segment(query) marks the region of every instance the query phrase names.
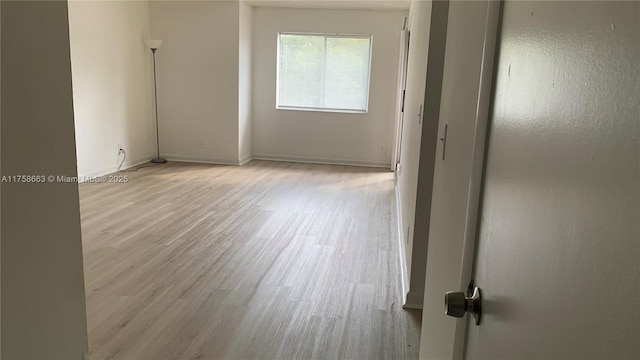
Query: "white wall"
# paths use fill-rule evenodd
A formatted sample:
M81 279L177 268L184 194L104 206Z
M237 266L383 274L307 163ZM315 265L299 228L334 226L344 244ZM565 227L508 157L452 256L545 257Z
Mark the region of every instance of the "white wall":
M325 10L271 8L254 8L253 89L253 148L254 158L300 160L371 165L389 167L391 156L399 43L405 11ZM368 114L354 114L302 111L276 110L276 87L277 33L282 31L299 32L373 34L373 49L370 87L369 110Z
M164 41L157 54L159 116L160 130L161 154L170 159L236 164L239 160L239 70L239 1L151 1L150 5L151 31L153 37Z
M101 175L115 171L122 158L118 156L118 144L128 153L124 167L150 159L155 151L155 126L153 121L152 104L151 54L142 41L149 37L149 16L148 1L70 1L69 6L69 28L70 34L78 165L78 174L83 175Z
M2 184L2 275L2 333L2 359L82 359L88 353L78 190L76 183L6 183ZM76 175L76 165L67 3L63 1L47 2L15 2L1 1L2 42L2 140L1 175L39 174Z
M426 266L412 263L412 256L414 232L414 220L415 214L421 139L422 135L422 117L417 116L421 111L424 99L427 67L427 63L432 5L430 1L412 1L410 11L410 38L405 105L405 115L403 123L400 170L397 174L397 186L399 205L401 216L401 226L405 248L407 266L409 270L414 266ZM412 303L408 306L417 308L421 307L421 301L408 299Z
M252 68L252 61L253 33L252 29L253 17L253 8L244 1L240 1L239 8L239 66L238 70L239 82L239 162L242 163L251 159L252 153Z

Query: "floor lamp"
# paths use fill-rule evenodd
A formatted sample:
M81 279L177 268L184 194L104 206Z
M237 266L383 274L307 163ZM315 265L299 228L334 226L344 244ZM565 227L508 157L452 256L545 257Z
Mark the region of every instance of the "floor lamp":
M156 127L156 136L157 152L157 156L150 161L153 163L166 163L166 159L160 157L159 146L159 138L158 115L157 87L156 74L156 65L155 54L157 50L162 44L162 40L145 40L145 44L152 51L153 61L153 67L154 89L155 117Z

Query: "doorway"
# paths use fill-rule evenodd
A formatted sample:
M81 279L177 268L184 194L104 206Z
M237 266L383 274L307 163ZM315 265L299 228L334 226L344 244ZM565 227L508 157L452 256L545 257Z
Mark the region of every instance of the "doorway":
M400 34L401 40L400 40L399 63L398 79L395 116L394 129L393 135L394 133L391 167L391 171L397 171L400 163L402 142L402 132L405 107L406 84L408 61L410 32L407 25L408 18L405 16L403 27L403 29Z

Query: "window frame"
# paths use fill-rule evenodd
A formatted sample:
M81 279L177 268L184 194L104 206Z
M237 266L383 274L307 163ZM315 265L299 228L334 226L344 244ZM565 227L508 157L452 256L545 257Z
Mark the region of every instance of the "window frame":
M356 34L334 33L295 32L277 32L277 39L276 68L276 109L279 110L317 112L342 113L359 114L367 114L369 110L370 89L373 45L373 34ZM312 36L324 37L325 45L325 50L327 39L328 38L368 39L369 43L368 72L366 88L366 104L365 109L346 109L322 107L294 106L280 105L280 88L281 56L281 35L289 35ZM325 52L325 61L323 65L326 69L326 50Z

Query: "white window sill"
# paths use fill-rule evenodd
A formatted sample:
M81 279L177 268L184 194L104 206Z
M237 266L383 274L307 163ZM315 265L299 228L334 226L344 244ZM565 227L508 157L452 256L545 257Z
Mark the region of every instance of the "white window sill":
M296 107L276 106L277 111L278 110L294 111L317 112L337 113L354 114L367 114L369 110L358 110L336 109L330 109L316 108Z

